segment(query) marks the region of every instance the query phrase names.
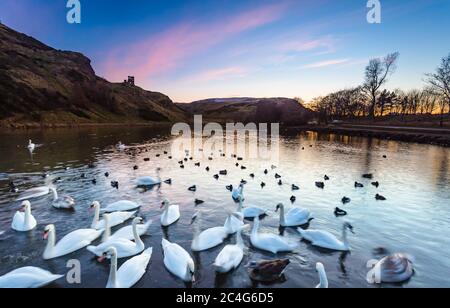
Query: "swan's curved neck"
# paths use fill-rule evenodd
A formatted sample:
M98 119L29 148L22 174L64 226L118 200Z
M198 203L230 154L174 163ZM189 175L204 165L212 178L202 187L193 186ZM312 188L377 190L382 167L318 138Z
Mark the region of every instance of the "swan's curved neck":
M29 226L30 222L31 214L31 207L27 206L25 209L24 218L24 224L25 226Z
M137 228L137 224L139 223L135 222L133 224L133 232L134 238L136 245L140 245L143 246L144 244L141 239L138 233Z
M243 205L242 198L239 199L238 209L237 207L237 212L241 213L243 209Z
M319 274L320 284L316 287L319 288L328 288L329 285L327 276L324 270L323 269L319 269Z
M236 245L241 248L244 248L245 247L242 237L242 228L241 228L237 231L236 236Z
M284 206L280 206L280 225L283 226L286 224L285 219L285 211Z
M56 237L56 232L54 228L50 229L48 236L47 244L44 255L45 254L50 254L52 251L55 245Z
M95 209L94 207L95 212L92 224L91 228L92 227L94 230L99 222L100 214L100 207L97 205L95 205Z
M259 226L259 219L257 218L255 218L252 231L252 236L256 236L258 234Z
M346 247L349 247L348 238L347 227L345 226L343 227L342 236L343 242Z
M117 255L115 254L113 254L111 258L110 274L109 276L108 285L112 287L117 287L117 278L116 280L117 272Z
M55 201L59 200L58 199L58 195L57 190L53 187L51 187L49 188L53 195L54 202Z
M106 215L104 215L104 230L103 234L102 241L104 244L108 240L111 235L111 229L108 216Z

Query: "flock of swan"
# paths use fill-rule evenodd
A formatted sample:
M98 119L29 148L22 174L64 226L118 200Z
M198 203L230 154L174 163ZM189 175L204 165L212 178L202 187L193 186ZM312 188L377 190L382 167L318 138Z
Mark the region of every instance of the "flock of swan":
M84 248L101 262L106 259L110 260L110 272L106 287L111 288L129 288L135 285L145 274L153 252L153 247L147 248L141 238L147 233L152 221L145 222L141 217L135 217L141 205L130 200L120 200L104 207L97 201L93 201L89 209L94 217L90 228L74 230L57 241L55 225L47 225L44 230L44 238L47 242L42 258L48 260L63 257ZM235 211L229 213L223 225L207 229L202 231L200 227L202 212L198 212L192 216L193 238L191 245L192 252L202 252L221 245L231 236L235 236L237 243L226 245L218 254L213 265L216 272L223 274L231 272L240 266L247 251L241 234L250 228L250 243L254 248L274 254L283 253L295 253L298 248L299 241L288 240L274 232L260 232L261 218L272 213L258 207L244 206L244 196L245 180L237 187L226 187L231 193L231 198L238 204ZM283 203L276 205L276 210L279 214L279 227L296 228L300 238L314 246L333 251L351 251L347 231L353 232L353 227L347 222L343 224L341 238L325 230L303 229L315 218L309 210L295 206L287 211ZM71 197L59 198L55 187L49 186L30 189L21 194L16 200L23 203L12 219L11 228L18 232L27 232L36 228L37 222L33 215L30 200L53 193L53 206L58 209L72 209L75 203ZM164 255L163 264L170 273L187 283L194 283L196 269L194 261L189 252L179 245L163 238L161 242ZM22 267L0 277L0 288L18 287L23 288L33 288L45 286L63 277L35 267ZM414 272L412 258L403 254L395 254L384 258L377 263L372 271L379 271L381 282L400 282L410 279ZM182 215L179 206L166 199L161 203L162 213L160 219L161 226L168 228L179 221ZM263 275L268 268L279 277L283 272L288 264L282 260L253 262L253 268L257 268L258 275ZM148 176L137 179L135 183L137 187L151 187L162 183L158 169L156 178ZM320 282L316 288L328 288L328 279L324 265L317 261L316 268ZM110 229L121 225L131 220L131 225L125 226L112 234ZM118 259L128 259L118 270L117 266ZM116 147L119 151L127 148L120 142ZM30 141L28 147L31 152L37 147ZM245 221L253 221L252 227ZM282 177L276 173L277 180ZM97 245L92 244L98 240Z

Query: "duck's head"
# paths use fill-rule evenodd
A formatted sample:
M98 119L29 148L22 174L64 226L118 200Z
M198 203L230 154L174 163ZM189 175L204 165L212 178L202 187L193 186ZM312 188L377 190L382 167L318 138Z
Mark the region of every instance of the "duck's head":
M54 225L49 225L45 227L43 237L44 240L47 240L48 237L51 232L54 232L55 228Z
M28 201L23 201L21 205L20 211L23 212L27 211L27 210L31 209L31 203Z

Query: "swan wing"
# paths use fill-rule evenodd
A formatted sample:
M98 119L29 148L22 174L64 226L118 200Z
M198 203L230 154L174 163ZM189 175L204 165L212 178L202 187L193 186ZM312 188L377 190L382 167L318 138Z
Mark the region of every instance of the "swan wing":
M308 236L304 236L304 238L311 242L314 246L316 246L328 249L339 250L345 249L345 246L343 242L339 240L336 236L326 231L315 230L311 230L309 231L305 231L307 235Z
M164 251L164 263L167 269L173 274L181 279L185 279L186 273L187 265L193 261L187 251L177 244L170 243L164 239L162 244Z
M50 190L50 188L45 186L41 187L38 187L27 190L20 195L17 199L17 201L23 201L28 199L37 198L49 194Z
M117 239L121 238L129 240L134 240L133 228L131 225L122 228L113 234L110 238L111 239ZM143 236L148 230L150 226L153 223L150 221L145 224L141 224L137 225L137 229L139 236Z
M214 227L216 228L211 228L204 231L198 236L197 241L198 245L201 250L206 250L217 246L223 243L224 240L228 235L226 231L226 228L222 227Z
M171 205L168 210L168 220L172 222L172 223L176 221L180 218L180 214L179 207L178 205Z
M130 288L133 286L142 278L146 271L152 255L153 248L149 248L141 254L132 258L124 263L119 269L117 273L117 277L118 285L122 288Z
M295 245L290 243L284 239L280 236L273 234L265 233L267 234L259 234L255 237L254 235L252 238L252 244L256 247L260 249L266 250L274 253L291 251L295 249Z
M67 254L73 252L89 245L93 241L97 239L103 232L103 230L87 229L80 229L70 233L65 236L55 245L54 249L61 255Z
M245 218L254 218L259 217L267 213L266 212L264 209L257 207L249 207L243 209L243 213Z
M105 208L100 211L104 212L111 213L119 211L128 211L136 209L140 207L137 203L130 201L126 200L123 200L116 202L109 205Z
M236 245L228 245L224 247L224 248L219 254L215 260L214 265L220 270L224 270L222 271L226 272L230 270L239 266L239 265L242 261L244 254L242 249Z
M63 277L63 275L54 275L47 271L34 267L25 267L13 271L1 277L0 278L0 288L38 288L49 284L54 281Z
M24 225L25 215L23 212L17 211L13 218L12 225L12 229L16 230L17 231L24 231Z
M289 226L297 226L304 225L308 223L311 217L311 213L308 211L304 209L296 208L292 208L287 214L285 217L286 225Z

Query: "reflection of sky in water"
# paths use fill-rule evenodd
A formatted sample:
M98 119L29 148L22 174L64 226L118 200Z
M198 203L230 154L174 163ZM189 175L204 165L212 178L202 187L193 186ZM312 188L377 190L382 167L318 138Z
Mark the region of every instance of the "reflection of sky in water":
M46 169L55 177L62 177L58 189L61 195L69 194L77 200L77 213L58 212L50 207L50 197L33 201L34 214L38 221L38 228L29 234L19 234L9 231L11 219L18 207L13 194L8 193L7 181L1 181L0 206L0 275L18 266L37 265L58 272L65 272L65 261L71 258L80 258L83 266L83 286L102 286L107 282L108 264L98 265L85 250L71 256L49 262L43 262L40 256L45 247L40 234L47 223L55 223L58 237L78 228L90 226L91 217L87 210L89 203L96 199L104 204L121 199L136 200L143 205L140 215L155 222L150 229L151 236L144 239L145 245L154 247L153 261L140 286L176 287L184 285L168 274L163 267L160 240L163 235L189 249L192 237L191 216L197 210L203 210L202 229L223 224L228 212L233 211L235 206L225 186L230 184L237 185L242 178L250 181L245 189L246 204L260 206L274 211L277 203L282 202L291 207L289 199L293 194L298 198L295 205L310 208L316 219L311 222L311 228L328 230L340 235L343 219L334 218L333 211L337 205L350 213L346 219L354 225L356 234L349 237L354 251L343 259L340 254L320 251L304 243L300 243L299 254L284 255L293 261L287 272L287 280L273 287L311 287L318 283L314 267L315 262L322 261L326 267L332 287L356 286L365 288L366 260L380 257L373 252L381 247L393 252L406 252L416 257L417 274L406 286L450 286L450 282L445 274L450 265L450 242L447 235L450 224L450 211L447 206L450 195L450 150L440 147L310 133L283 137L280 144L280 157L277 170L264 175L263 170L270 167L273 162L256 160L239 162L248 167L245 171L235 166L236 160L221 158L217 152L214 160L202 159L200 168L193 165L198 160L188 161L184 170L180 168L176 159L170 160L164 155L157 159L156 155L170 150L173 141L164 131L147 128L94 128L79 130L58 130L43 132L2 134L0 145L0 173L9 173L21 189L43 185L42 170ZM197 287L223 286L238 287L252 286L243 266L231 275L216 277L211 265L222 247L194 255L199 270ZM182 213L181 221L164 231L159 225L159 204L164 197L180 205ZM134 189L133 180L142 175L154 175L157 167L162 167L161 177L173 179L173 185L162 185L160 189L144 192ZM262 230L266 232L278 232L278 220L275 214L262 222ZM29 138L44 145L37 149L32 161L25 147ZM251 249L244 262L273 256ZM378 190L360 176L364 173L372 173L381 185ZM112 146L120 140L133 147L131 151L117 152ZM313 184L322 180L326 173L331 179L322 191ZM229 174L216 181L212 176L225 168ZM294 229L286 229L284 235L293 239L299 239ZM282 174L284 185L280 187L274 177L275 172ZM374 198L376 192L386 196L387 202L377 202ZM344 207L340 202L343 196L351 197L352 202ZM207 202L196 209L193 204L196 197ZM120 182L119 190L112 189L110 183L113 179ZM365 183L365 189L355 189L353 185L355 181ZM300 192L291 192L291 183L300 186ZM189 192L186 188L195 184L198 188L196 193ZM96 168L90 170L87 166L91 161L96 163ZM249 173L256 173L256 179L250 180ZM94 177L98 180L97 186L90 183ZM207 165L212 169L209 173L204 170ZM268 185L261 190L261 181ZM104 176L105 172L111 173L109 179ZM248 245L248 233L243 237ZM138 165L139 169L134 172L133 165ZM85 172L86 180L80 177Z

